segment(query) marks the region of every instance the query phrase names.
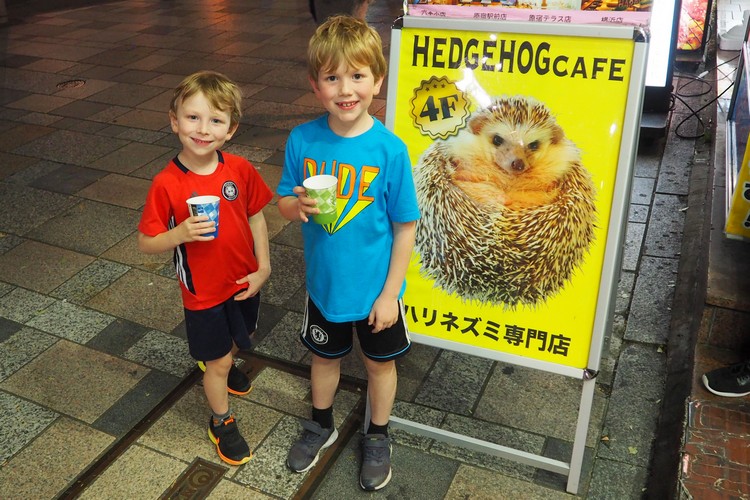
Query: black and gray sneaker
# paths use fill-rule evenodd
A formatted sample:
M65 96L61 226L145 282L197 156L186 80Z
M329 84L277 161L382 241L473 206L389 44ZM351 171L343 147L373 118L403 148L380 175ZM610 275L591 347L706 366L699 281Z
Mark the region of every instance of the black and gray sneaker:
M725 367L713 370L704 374L702 378L703 383L707 390L716 395L728 397L740 397L750 395L750 359L742 362Z
M390 480L392 475L391 466L391 443L390 438L382 434L368 434L364 436L362 443L362 463L360 475L360 485L364 490L371 491L378 490L387 485Z
M303 420L301 424L303 428L303 434L293 445L289 451L287 459L287 465L293 472L305 472L312 468L317 462L321 451L334 443L338 436L338 432L335 428L329 429L324 429L316 422L309 420Z

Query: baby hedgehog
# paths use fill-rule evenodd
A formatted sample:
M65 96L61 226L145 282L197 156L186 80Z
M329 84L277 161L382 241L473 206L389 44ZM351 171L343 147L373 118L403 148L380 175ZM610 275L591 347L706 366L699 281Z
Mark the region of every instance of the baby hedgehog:
M422 216L417 225L415 250L421 257L421 272L442 289L463 299L510 306L539 304L559 291L581 263L593 240L596 220L595 189L589 173L582 165L579 150L566 136L546 106L529 96L498 97L487 108L474 112L465 128L456 137L443 141L435 141L423 154L413 172Z

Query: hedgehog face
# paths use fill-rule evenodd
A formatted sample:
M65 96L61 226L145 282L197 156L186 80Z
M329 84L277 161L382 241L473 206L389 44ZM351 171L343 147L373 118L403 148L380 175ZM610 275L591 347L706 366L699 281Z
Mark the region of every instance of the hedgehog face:
M514 97L496 100L491 106L475 114L469 121L469 130L478 137L478 147L482 148L485 157L492 160L498 168L500 175L514 177L521 176L533 178L542 184L557 182L567 171L568 163L579 156L574 147L566 138L563 131L549 111L542 103L526 97Z

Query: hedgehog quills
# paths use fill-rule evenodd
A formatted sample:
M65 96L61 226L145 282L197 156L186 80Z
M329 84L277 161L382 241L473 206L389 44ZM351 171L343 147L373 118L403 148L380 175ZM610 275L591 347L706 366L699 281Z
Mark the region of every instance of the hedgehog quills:
M451 182L451 162L445 160L445 141L436 141L424 154L413 171L422 217L417 224L415 249L421 258L421 271L424 276L434 280L437 287L464 300L498 304L514 307L518 305L537 305L559 292L581 263L594 237L596 213L594 187L588 172L580 163L574 163L560 184L559 196L551 203L534 207L515 209L482 206L475 203Z

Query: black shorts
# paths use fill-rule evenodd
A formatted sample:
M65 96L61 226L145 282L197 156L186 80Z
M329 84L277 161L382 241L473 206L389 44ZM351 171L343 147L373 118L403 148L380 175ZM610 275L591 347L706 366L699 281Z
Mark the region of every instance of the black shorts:
M304 319L300 338L303 344L315 354L321 357L331 359L341 358L349 353L353 347L353 330L356 330L361 349L364 355L375 361L388 361L396 359L406 354L411 347L411 343L407 326L404 317L404 308L403 301L399 299L399 317L395 324L389 328L374 334L372 332L373 327L368 324L368 318L352 322L336 323L326 320L312 301L308 296Z
M195 359L199 361L210 361L221 358L231 351L233 342L240 349L248 349L252 346L250 336L257 328L260 300L260 292L253 297L238 302L233 297L218 305L204 310L184 310L187 336L190 354Z

